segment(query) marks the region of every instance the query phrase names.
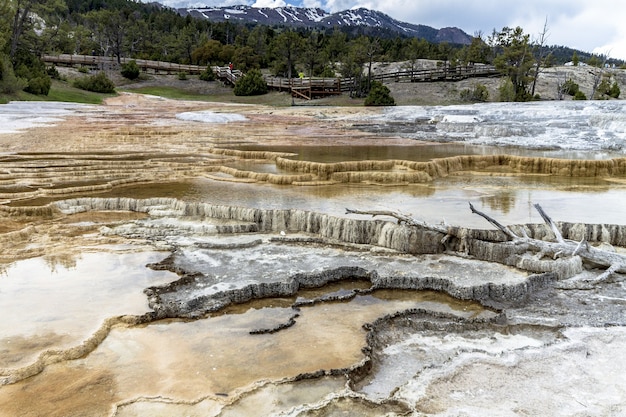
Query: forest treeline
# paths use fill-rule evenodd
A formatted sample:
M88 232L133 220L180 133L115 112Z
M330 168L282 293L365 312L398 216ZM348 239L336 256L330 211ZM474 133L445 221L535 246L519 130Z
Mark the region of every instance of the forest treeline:
M48 71L39 58L44 54L79 54L146 59L196 65L225 65L232 62L240 70L265 69L277 76L290 77L300 73L310 76L326 76L363 77L366 91L370 84L367 80L367 70L374 61L406 61L411 65L417 65L417 59L431 59L440 61L445 65L481 63L496 65L511 77L517 99L523 99L532 81L532 69L569 62L576 53L578 59L598 66L607 59L564 47L548 46L533 40L519 28L504 28L487 36L476 33L470 45L457 45L446 43L431 43L423 39L404 37L363 27L317 29L309 28L272 27L231 22L217 22L180 15L174 10L155 3L124 0L0 0L0 93L21 88L36 94L45 94L50 83Z

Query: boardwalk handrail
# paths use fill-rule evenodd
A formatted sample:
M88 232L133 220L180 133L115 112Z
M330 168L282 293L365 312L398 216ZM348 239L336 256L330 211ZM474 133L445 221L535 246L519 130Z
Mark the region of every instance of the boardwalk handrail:
M418 81L443 80L456 80L474 77L482 77L495 76L500 74L496 68L490 65L463 65L465 66L445 67L440 67L428 69L410 69L373 75L372 79L380 81L392 80L395 81L409 81L413 82Z
M176 73L199 74L205 71L208 67L188 64L180 64L167 62L128 58L121 58L120 62L124 64L134 60L138 67L145 71L149 69L159 72ZM117 65L117 57L111 57L81 55L62 54L60 55L44 55L42 58L44 62L67 65L78 65L100 67L106 65ZM240 70L232 70L228 67L211 66L211 69L218 78L223 81L234 85L237 80L244 75Z
M134 60L138 67L144 70L150 69L156 71L185 73L192 74L199 74L205 70L207 66L203 66L184 64L180 64L168 62L129 58L121 57L119 63L124 64ZM115 65L119 62L116 57L95 56L87 55L60 54L62 55L43 55L42 60L49 63L71 65L99 66L102 65Z
M301 88L308 88L312 87L321 88L333 88L337 83L337 78L311 78L307 77L303 78L294 78L272 77L264 77L268 87L272 87L280 89Z
M233 85L235 84L237 80L243 76L243 73L239 70L230 69L230 67L221 67L215 66L211 67L217 78L225 81Z
M379 81L384 83L393 82L414 82L437 81L455 81L468 78L477 77L486 77L499 76L500 72L495 67L488 65L467 65L469 66L446 67L442 67L427 69L410 69L378 74L372 74L372 80ZM350 91L353 87L356 79L352 77L343 78L339 77L335 78L299 78L265 77L268 87L279 90L285 90L292 91L304 88L314 89L318 91L329 90L334 88L338 91L345 92Z

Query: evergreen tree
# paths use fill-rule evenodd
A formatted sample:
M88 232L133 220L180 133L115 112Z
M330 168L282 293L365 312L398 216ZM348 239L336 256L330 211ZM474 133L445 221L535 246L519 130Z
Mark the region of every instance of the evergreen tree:
M370 43L367 37L361 36L352 42L351 46L342 59L341 68L341 73L343 77L352 79L350 86L350 93L351 97L362 97L368 92L367 83L363 76L363 70L364 66L368 61L368 50Z
M533 67L534 62L529 43L529 35L524 34L521 27L512 28L504 27L492 40L497 51L499 52L494 59L494 64L497 69L508 77L513 87L514 93L514 101L529 101L532 97L528 89L529 83L531 79L530 72Z
M234 94L237 96L249 96L266 94L268 92L267 85L260 71L253 69L237 81L234 88Z
M292 78L295 73L295 65L299 57L300 52L302 49L302 40L299 34L292 30L285 30L272 40L271 47L275 61L274 70L274 74L278 75L280 74L288 78Z
M304 48L302 54L302 58L305 69L308 76L311 77L320 73L324 67L325 58L323 48L323 37L318 31L312 31L304 42Z
M134 80L138 78L140 74L140 70L135 60L132 60L122 65L121 74L124 77L131 80Z
M394 106L395 102L388 87L377 81L372 81L370 90L364 102L365 106Z

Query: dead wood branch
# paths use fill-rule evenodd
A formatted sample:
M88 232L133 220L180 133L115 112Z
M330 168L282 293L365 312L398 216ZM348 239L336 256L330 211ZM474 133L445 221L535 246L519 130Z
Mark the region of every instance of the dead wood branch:
M555 223L539 204L534 205L544 221L554 234L556 242L545 241L529 237L525 230L521 229L521 236L513 232L509 227L505 226L490 216L478 210L470 203L470 211L482 217L499 230L504 233L513 244L524 245L527 249L536 253L539 258L546 256L553 258L579 256L587 266L607 268L606 270L590 283L600 283L606 281L616 273L626 273L626 256L593 247L584 240L580 242L565 239ZM452 236L466 240L467 236L461 236L461 228L445 225L430 224L397 212L384 210L380 211L374 211L347 209L345 213L376 216L389 216L397 219L399 223L409 226L416 226L444 234L443 243Z
M541 207L538 203L534 205L546 224L548 225L555 235L557 242L549 242L528 237L529 236L520 237L511 232L510 229L502 225L494 219L487 215L475 209L470 202L470 208L472 212L479 215L484 218L512 239L514 243L519 244L524 243L536 249L542 254L553 254L553 257L560 256L578 256L588 265L608 268L592 282L597 283L603 282L609 279L614 273L626 273L626 257L617 253L607 251L592 247L587 242L581 241L580 243L569 240L565 240L557 226Z
M414 226L441 233L445 235L441 240L441 244L445 244L451 237L457 237L463 240L465 238L458 227L454 227L443 224L430 224L400 213L392 211L382 210L365 211L346 208L346 213L350 214L369 215L373 217L380 216L387 216L395 218L398 220L398 224L404 224L408 226Z
M405 224L411 226L417 226L421 227L446 234L448 234L448 228L444 225L435 225L424 222L398 212L383 210L365 211L361 210L357 210L346 208L346 213L350 214L369 215L373 217L380 216L387 216L392 217L397 219L399 224Z
M482 212L475 209L473 205L469 202L470 209L473 213L478 215L482 217L487 220L487 221L507 235L510 238L514 241L518 239L524 239L518 236L514 233L507 227L503 225L494 219Z

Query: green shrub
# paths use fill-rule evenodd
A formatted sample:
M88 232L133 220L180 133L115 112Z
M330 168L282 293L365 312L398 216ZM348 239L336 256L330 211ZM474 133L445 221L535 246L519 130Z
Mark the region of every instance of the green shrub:
M31 71L25 63L22 63L15 66L15 75L20 78L27 79L27 80L31 78L32 78L33 75Z
M18 78L26 81L20 84L23 86L23 90L29 93L37 95L47 95L50 89L51 83L50 77L48 75L44 64L40 61L26 57L25 62L20 63L15 70L15 74Z
M616 81L611 84L610 80L610 76L608 76L603 78L597 89L595 98L598 99L607 98L607 96L613 98L618 98L620 94L620 90L618 85Z
M267 84L259 70L250 70L247 74L242 77L235 83L234 92L235 96L249 96L266 94L268 91Z
M115 90L115 86L113 82L108 78L104 72L99 72L98 74L91 76L79 78L73 81L73 85L78 88L89 91L100 93L113 93Z
M38 77L32 78L28 81L28 85L24 89L26 92L37 95L48 95L51 85L51 79L46 75Z
M186 72L179 72L178 75L178 79L184 81L188 79L187 74Z
M27 81L24 79L16 76L14 72L13 67L10 60L7 56L0 53L0 93L7 94L13 94L24 89L27 85Z
M618 84L614 81L608 93L609 96L616 99L620 97L619 96L621 92Z
M130 80L134 80L138 78L140 74L140 70L135 60L132 60L122 65L121 74L124 77Z
M563 85L561 88L562 88L562 92L571 96L575 96L579 91L579 85L569 78Z
M585 94L582 91L578 90L574 95L573 99L576 100L587 100L587 98Z
M78 70L80 73L84 73L85 74L89 73L89 68L85 66L82 66L78 68Z
M395 101L391 94L389 89L381 83L377 81L372 81L370 90L364 101L365 106L395 106Z
M208 67L199 75L199 79L205 81L215 81L216 78L214 73L210 66L206 66Z
M52 65L46 69L46 72L47 74L50 78L59 80L61 79L61 75L60 74L54 65Z
M515 101L516 97L515 89L513 84L509 78L506 78L498 88L499 96L499 101L504 102L511 102Z
M469 102L484 102L488 101L489 97L489 92L486 86L482 84L476 84L473 89L465 89L460 92L460 96L461 100Z

